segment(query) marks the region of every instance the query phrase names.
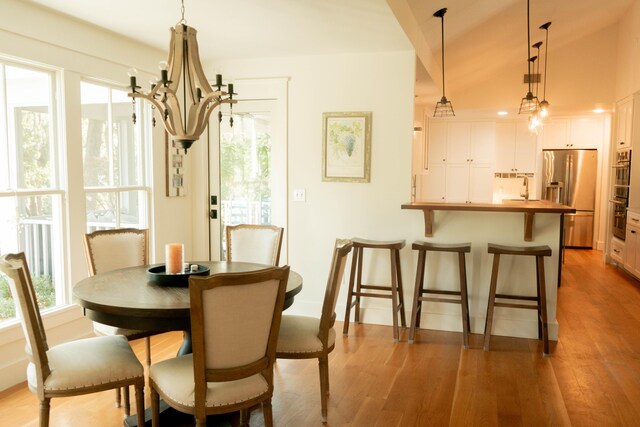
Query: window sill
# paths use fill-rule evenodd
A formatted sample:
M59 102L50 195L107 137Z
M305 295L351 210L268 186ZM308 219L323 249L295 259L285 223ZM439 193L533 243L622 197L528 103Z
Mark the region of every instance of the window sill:
M43 323L47 330L75 321L83 317L82 310L76 303L71 305L61 306L51 309L42 314ZM16 319L4 322L0 326L0 346L6 345L17 341L24 340L24 336L22 330L19 320Z

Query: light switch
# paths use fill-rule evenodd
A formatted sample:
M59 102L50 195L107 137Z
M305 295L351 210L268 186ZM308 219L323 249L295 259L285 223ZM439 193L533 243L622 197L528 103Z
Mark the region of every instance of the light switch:
M294 189L293 192L293 200L299 202L305 202L306 200L306 193L305 189Z

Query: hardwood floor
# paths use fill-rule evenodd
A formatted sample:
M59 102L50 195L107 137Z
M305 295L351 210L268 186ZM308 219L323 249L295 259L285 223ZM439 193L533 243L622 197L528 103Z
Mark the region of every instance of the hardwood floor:
M558 319L560 326L560 341L552 343L550 357L543 358L539 341L493 336L491 352L483 352L481 335L472 335L469 349L463 349L461 333L421 330L414 345L407 344L408 329L402 331L401 342L394 345L390 326L356 325L348 339L338 335L336 348L330 356L329 426L544 426L636 426L640 424L640 283L616 269L601 262L602 252L583 250L567 250L563 273L563 283L558 294ZM275 368L274 421L277 426L321 426L319 388L317 362L306 360L279 360ZM81 397L52 399L51 426L121 426L122 411L114 407L112 391ZM37 426L37 399L22 384L0 394L0 426ZM174 356L181 340L179 332L152 337L152 354L155 361ZM261 410L254 410L251 419L251 426L263 426ZM136 353L143 358L143 341L132 343ZM335 329L341 331L341 323Z

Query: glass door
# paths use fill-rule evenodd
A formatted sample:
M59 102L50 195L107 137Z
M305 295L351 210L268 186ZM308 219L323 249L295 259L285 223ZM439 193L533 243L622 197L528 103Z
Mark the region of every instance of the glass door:
M285 228L286 208L286 150L282 132L274 119L278 112L276 100L243 100L234 105L233 116L224 111L222 120L219 125L218 143L211 146L212 151L217 151L211 158L219 166L211 169L210 185L211 191L211 246L212 259L226 259L225 249L226 243L225 229L227 225L246 224L277 225ZM282 260L286 251L283 244ZM233 121L233 127L229 122L231 117Z

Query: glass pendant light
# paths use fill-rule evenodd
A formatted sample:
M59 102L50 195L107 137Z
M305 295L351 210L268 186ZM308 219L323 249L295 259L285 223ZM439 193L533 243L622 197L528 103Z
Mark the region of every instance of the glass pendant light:
M451 102L446 99L445 92L445 80L444 57L445 52L444 41L444 16L448 8L444 8L435 12L433 16L441 18L442 50L442 96L440 101L436 105L433 117L450 117L455 115Z

